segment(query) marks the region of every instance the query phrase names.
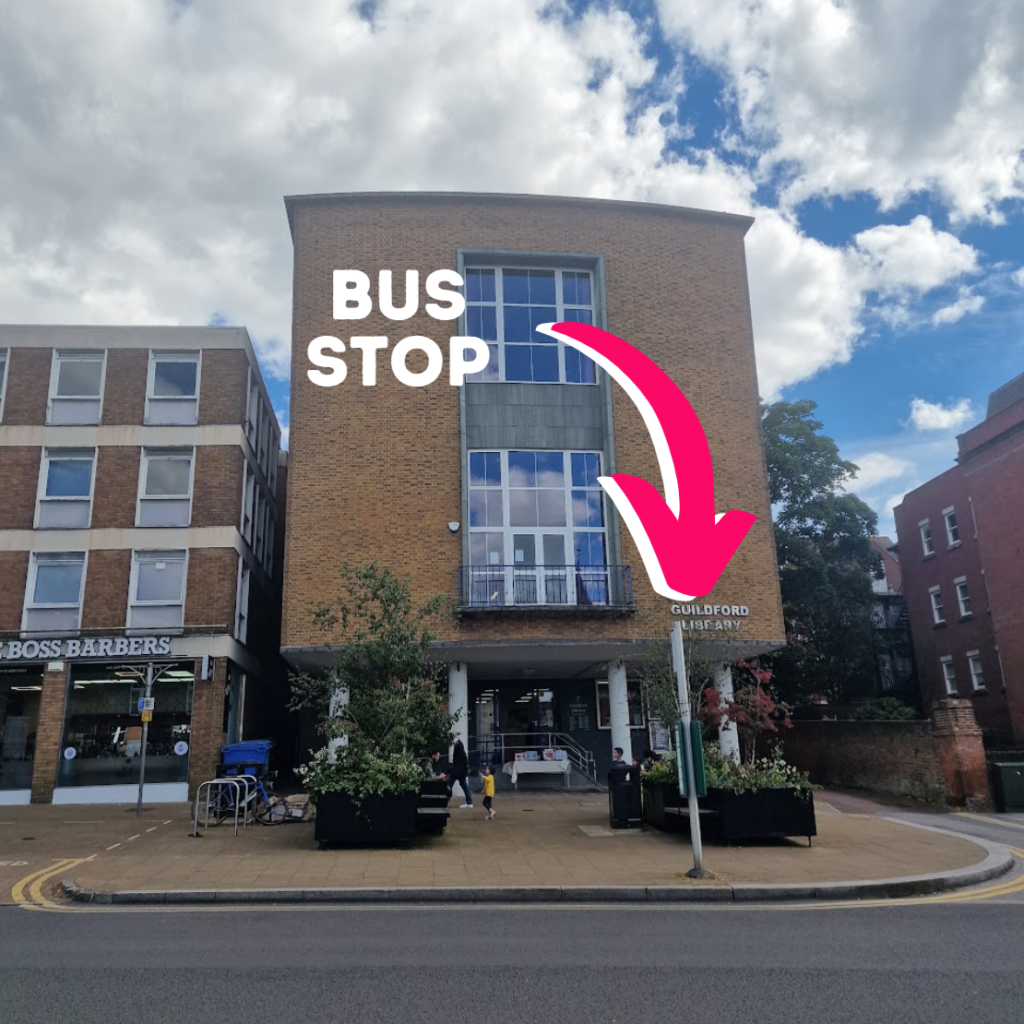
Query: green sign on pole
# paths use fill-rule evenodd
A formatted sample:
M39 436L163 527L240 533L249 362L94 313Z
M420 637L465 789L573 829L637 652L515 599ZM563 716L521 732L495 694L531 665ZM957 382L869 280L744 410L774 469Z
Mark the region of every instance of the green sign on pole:
M689 723L690 737L690 749L692 753L692 761L696 792L698 796L705 796L707 791L705 766L700 722L692 721ZM678 773L680 792L682 796L689 798L688 774L685 768L686 745L684 741L683 731L684 727L683 723L679 721L676 725L676 740Z

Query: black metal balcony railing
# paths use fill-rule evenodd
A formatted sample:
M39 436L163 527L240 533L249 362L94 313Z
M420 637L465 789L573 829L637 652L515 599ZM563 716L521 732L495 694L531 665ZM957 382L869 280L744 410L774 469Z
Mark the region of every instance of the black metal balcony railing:
M497 565L461 566L458 572L459 605L466 609L534 608L587 608L632 609L633 603L631 566L521 565Z

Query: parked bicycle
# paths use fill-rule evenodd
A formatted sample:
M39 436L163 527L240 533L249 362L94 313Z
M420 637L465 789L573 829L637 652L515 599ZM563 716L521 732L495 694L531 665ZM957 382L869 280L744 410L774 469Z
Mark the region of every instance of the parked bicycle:
M227 779L236 780L240 785L223 785L212 789L206 814L216 825L226 820L234 820L236 815L244 821L251 818L264 825L272 825L307 820L310 813L309 801L281 796L273 792L274 772L267 772L262 777L240 773L223 776Z

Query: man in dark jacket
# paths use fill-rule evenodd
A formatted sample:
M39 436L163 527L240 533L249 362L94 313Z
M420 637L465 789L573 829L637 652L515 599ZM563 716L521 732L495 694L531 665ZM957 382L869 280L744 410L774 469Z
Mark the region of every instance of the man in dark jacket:
M468 780L469 765L467 752L461 739L461 733L455 732L451 760L451 770L448 776L449 791L452 790L454 782L458 782L464 794L464 802L460 805L460 809L472 808L472 796Z

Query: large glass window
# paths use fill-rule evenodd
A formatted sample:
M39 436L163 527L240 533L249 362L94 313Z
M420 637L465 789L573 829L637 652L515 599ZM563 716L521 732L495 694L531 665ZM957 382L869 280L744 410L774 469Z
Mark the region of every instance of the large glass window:
M143 527L161 527L186 526L190 523L194 449L147 449L143 451L137 524Z
M152 352L150 362L146 417L147 424L184 425L198 423L199 352L176 353L170 352Z
M23 631L30 632L70 631L79 628L86 556L84 552L56 553L32 553L23 622Z
M50 450L44 452L37 510L37 527L42 528L84 528L89 526L94 472L95 453L94 449L78 450Z
M28 790L31 786L32 773L38 726L42 686L42 673L4 670L0 680L0 790Z
M627 680L627 696L629 712L630 728L643 727L644 721L642 691L640 681ZM600 680L597 684L598 729L611 729L611 716L609 686L608 681Z
M469 456L470 488L470 603L508 605L605 603L609 602L604 497L597 478L601 475L601 458L598 453L551 451L508 451L500 452L472 452Z
M102 352L92 352L71 350L56 352L52 371L48 420L49 424L86 425L99 424L106 355Z
M143 671L121 665L102 666L76 665L72 667L59 767L58 786L138 784L143 729L138 704L145 691ZM146 756L146 783L186 782L187 778L194 679L194 662L184 662L162 675L153 685L154 710L149 728Z
M187 555L186 551L134 551L128 623L130 629L179 629L183 624Z
M500 381L596 384L596 367L589 358L535 329L541 324L559 322L594 323L593 285L591 272L556 269L468 268L465 273L467 306L466 334L487 341L492 353L486 369L466 379L477 381Z

